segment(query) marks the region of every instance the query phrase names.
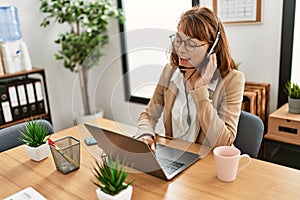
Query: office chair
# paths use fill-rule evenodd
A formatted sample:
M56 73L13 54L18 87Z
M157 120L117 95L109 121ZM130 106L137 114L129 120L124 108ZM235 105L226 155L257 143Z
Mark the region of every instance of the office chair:
M0 152L2 152L20 145L23 144L19 141L20 135L20 129L26 128L26 122L24 122L19 124L18 124L7 127L0 130ZM53 127L47 120L37 120L39 124L41 122L45 128L49 129L49 134L52 134L54 131Z
M258 155L262 140L264 131L264 125L262 121L259 117L255 115L245 111L241 111L241 112L238 125L237 135L235 141L234 140L234 145L241 150L241 152L249 155L255 159Z

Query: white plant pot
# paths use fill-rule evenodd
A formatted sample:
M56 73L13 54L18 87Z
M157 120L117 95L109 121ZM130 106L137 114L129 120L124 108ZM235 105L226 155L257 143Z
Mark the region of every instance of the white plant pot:
M103 192L99 187L96 191L97 196L99 200L130 200L132 195L133 188L130 184L127 188L116 195L113 196Z
M25 148L29 157L33 160L36 161L40 161L48 157L49 155L49 147L48 143L46 143L38 147L31 147L26 145Z
M103 113L104 113L102 109L101 111L99 111L93 114L87 115L83 115L78 113L76 114L75 119L77 125L92 121L103 117Z

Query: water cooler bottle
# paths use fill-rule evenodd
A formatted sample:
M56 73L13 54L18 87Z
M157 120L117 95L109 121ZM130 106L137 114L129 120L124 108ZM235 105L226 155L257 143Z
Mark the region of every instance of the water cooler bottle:
M13 73L24 70L28 70L32 69L31 61L28 50L26 44L22 41L22 37L20 28L20 24L18 18L17 8L13 6L2 6L0 9L0 43L1 57L3 68L5 73Z

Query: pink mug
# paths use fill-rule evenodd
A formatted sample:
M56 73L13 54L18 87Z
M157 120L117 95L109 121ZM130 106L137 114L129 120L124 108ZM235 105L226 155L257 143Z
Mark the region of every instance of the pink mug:
M246 154L241 155L241 151L235 147L231 146L221 146L217 147L213 150L214 158L217 174L217 176L220 180L228 182L233 181L236 179L237 173L238 173L250 164L251 160L250 156ZM242 159L242 158L246 158L247 162L241 166L239 166L240 159Z

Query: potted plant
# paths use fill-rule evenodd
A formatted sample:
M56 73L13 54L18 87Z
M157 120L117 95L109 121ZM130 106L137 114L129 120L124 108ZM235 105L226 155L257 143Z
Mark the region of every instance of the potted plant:
M288 98L289 112L293 113L298 114L300 113L300 88L297 83L293 83L290 81L288 81L285 85L285 91L288 96Z
M124 163L121 163L117 158L114 163L111 158L107 156L107 159L102 159L102 162L100 163L96 161L96 167L94 167L94 176L96 177L97 181L98 182L93 182L98 188L96 192L98 199L105 200L130 200L131 198L132 192L132 188L131 184L136 180L131 180L128 184L124 183L128 175L128 173L124 168Z
M84 115L93 115L96 111L91 110L88 89L89 69L99 63L99 59L103 54L103 47L108 41L108 27L110 18L115 18L122 23L124 22L124 16L121 10L116 8L115 7L111 0L95 0L91 1L87 0L41 0L40 7L40 11L43 13L48 14L43 20L40 25L42 27L47 27L50 23L51 18L55 23L68 25L69 30L64 33L60 33L55 41L55 43L59 44L61 48L55 55L56 60L63 60L64 67L68 69L72 72L78 73L82 97Z
M42 120L36 120L32 119L27 121L26 122L26 127L19 130L20 134L21 137L19 139L25 146L28 155L32 160L39 161L40 161L48 157L49 153L49 146L47 142L48 135L50 130L44 126Z

